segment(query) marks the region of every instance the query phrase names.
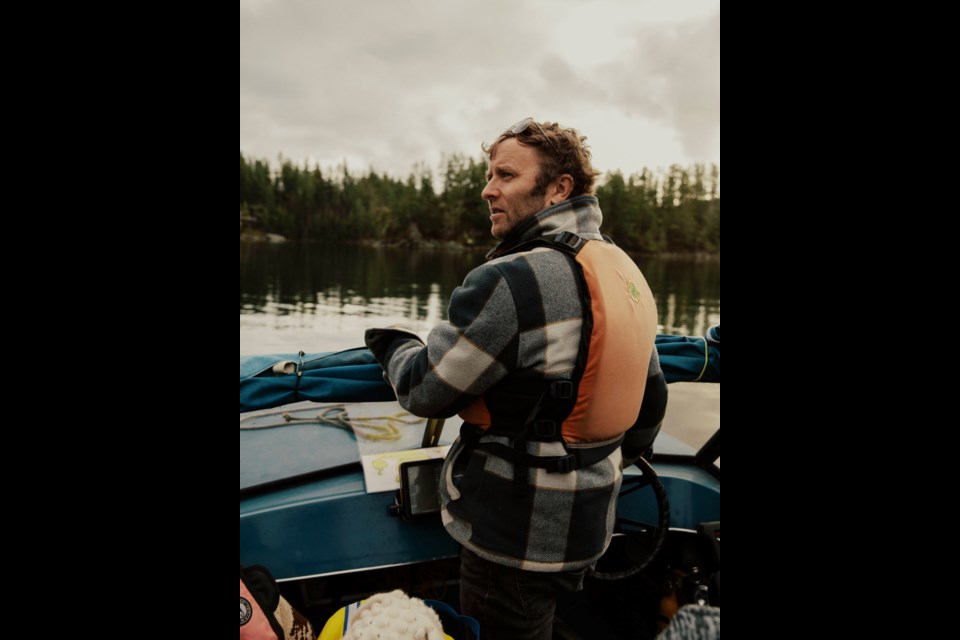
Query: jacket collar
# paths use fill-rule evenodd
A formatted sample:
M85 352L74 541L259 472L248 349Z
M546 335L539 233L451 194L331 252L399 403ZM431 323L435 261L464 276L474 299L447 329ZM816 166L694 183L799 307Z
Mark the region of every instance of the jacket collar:
M586 240L602 240L599 230L602 219L602 215L597 198L588 194L575 197L543 210L523 222L489 252L485 255L488 260L506 254L519 245L541 237L554 235L565 231L573 233Z

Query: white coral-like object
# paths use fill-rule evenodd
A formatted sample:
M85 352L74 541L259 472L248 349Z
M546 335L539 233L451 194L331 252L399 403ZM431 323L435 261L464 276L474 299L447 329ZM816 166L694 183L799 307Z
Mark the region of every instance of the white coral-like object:
M347 631L343 636L343 640L445 640L439 615L418 598L412 598L399 589L388 593L376 594L363 602L350 619Z

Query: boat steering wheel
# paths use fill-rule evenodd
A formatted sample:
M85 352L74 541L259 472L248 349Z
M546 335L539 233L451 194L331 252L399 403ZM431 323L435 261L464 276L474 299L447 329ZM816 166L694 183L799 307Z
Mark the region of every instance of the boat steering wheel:
M664 544L669 527L669 504L664 487L653 468L644 458L640 457L634 463L642 470L642 475L634 476L623 481L618 500L631 493L649 485L654 492L658 510L658 521L653 534L653 544L651 550L625 569L620 571L602 571L595 568L588 574L599 580L620 580L641 572L657 557ZM649 533L650 525L617 515L614 534L627 537ZM607 551L597 563L597 568L610 552L609 547Z

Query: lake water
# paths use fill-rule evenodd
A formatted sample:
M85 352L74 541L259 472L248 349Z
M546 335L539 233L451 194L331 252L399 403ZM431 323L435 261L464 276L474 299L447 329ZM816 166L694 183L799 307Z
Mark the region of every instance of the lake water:
M299 351L334 351L362 345L365 328L400 323L423 333L445 318L450 296L469 270L482 263L484 251L454 250L405 250L325 244L296 244L240 243L240 354L250 354ZM642 258L637 260L656 297L659 316L658 332L685 335L700 335L720 318L720 261L699 262Z

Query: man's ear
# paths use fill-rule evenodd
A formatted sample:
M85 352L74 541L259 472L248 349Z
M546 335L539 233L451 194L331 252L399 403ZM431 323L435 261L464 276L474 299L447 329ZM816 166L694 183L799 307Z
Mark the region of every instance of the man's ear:
M549 188L548 194L550 199L551 204L557 204L569 198L572 192L574 184L573 177L569 174L562 174Z

